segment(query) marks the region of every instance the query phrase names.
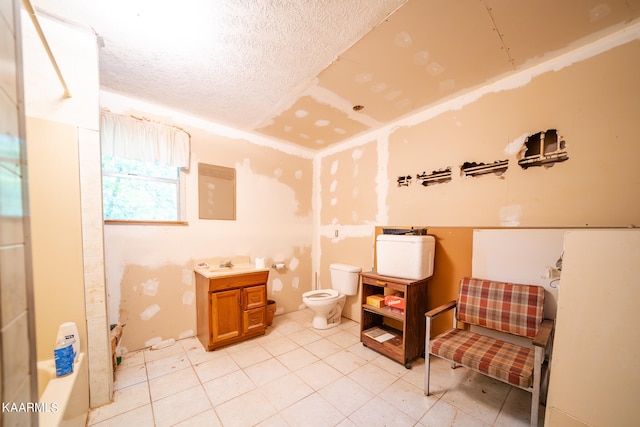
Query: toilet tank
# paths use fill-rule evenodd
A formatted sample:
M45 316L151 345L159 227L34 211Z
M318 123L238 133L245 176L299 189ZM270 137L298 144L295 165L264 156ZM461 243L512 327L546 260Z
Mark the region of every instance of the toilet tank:
M359 280L359 274L361 271L360 267L344 264L335 263L330 265L331 281L332 288L344 295L356 295L358 290Z
M377 236L376 243L377 274L413 280L420 280L433 276L435 248L435 240L434 236L390 235L383 234Z

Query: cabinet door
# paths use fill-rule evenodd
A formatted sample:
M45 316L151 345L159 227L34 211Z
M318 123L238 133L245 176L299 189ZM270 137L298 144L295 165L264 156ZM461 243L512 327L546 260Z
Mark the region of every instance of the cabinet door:
M240 290L236 289L234 290L215 292L211 292L211 325L212 341L217 342L237 337L241 334Z

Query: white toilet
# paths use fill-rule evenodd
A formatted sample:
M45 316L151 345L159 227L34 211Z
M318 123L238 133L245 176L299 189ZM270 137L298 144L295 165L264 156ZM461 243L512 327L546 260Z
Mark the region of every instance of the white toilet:
M356 295L358 290L360 267L349 265L336 263L330 265L331 279L332 289L324 289L307 292L303 294L303 303L314 312L314 317L312 322L312 326L317 329L326 329L334 327L340 324L342 311L346 300L346 295Z

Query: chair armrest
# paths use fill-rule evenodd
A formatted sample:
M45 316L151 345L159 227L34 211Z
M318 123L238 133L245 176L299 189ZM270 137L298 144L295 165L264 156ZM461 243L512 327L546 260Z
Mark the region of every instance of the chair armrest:
M444 304L425 313L426 318L427 317L434 318L456 307L457 302L455 300Z
M547 347L548 343L553 331L554 327L554 321L548 319L544 319L539 328L538 332L534 338L533 338L532 342L534 346L543 347Z

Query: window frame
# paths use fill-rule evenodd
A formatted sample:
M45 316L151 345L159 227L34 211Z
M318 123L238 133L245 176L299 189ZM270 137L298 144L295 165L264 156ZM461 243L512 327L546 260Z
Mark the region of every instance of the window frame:
M104 195L102 196L103 210L103 220L105 224L122 224L145 225L188 225L186 218L186 173L184 169L176 166L178 174L177 179L155 177L147 175L133 174L105 171L102 165L102 155L101 158L101 189L104 194L104 176L120 178L168 183L176 183L176 214L177 220L166 220L143 219L138 218L134 219L111 219L105 218L104 207ZM122 159L124 160L144 163L144 161L131 159Z

